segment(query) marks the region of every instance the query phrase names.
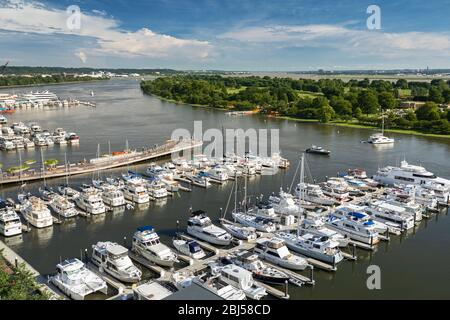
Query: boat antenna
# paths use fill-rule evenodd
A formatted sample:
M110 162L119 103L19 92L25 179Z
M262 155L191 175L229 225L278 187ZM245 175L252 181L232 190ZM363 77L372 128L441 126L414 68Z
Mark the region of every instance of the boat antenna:
M297 224L297 236L299 236L300 219L303 211L303 209L301 206L301 202L303 198L303 190L301 186L303 184L304 180L304 153L302 153L301 159L300 164L301 162L300 179L300 188L298 197L299 199L299 208Z

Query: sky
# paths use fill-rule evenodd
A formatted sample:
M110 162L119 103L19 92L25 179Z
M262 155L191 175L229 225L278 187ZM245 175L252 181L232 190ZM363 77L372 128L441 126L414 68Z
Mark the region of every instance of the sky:
M56 1L0 0L0 65L9 60L11 65L114 68L169 68L187 70L304 71L321 69L332 70L367 69L436 68L450 68L450 0L372 0L341 0L337 1L319 0L141 0L60 0Z

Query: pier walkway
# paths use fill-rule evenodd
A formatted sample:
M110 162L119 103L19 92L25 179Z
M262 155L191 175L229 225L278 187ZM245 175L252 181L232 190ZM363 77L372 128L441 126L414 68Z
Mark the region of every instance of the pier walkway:
M175 153L188 150L202 146L202 141L190 140L181 140L177 141L171 140L167 140L165 144L146 149L144 148L140 151L128 151L115 155L110 155L103 157L92 159L88 161L84 160L74 164L56 166L52 168L48 167L38 171L31 170L24 172L14 174L4 173L0 176L0 184L20 183L45 179L83 174L130 165L141 162L152 160Z

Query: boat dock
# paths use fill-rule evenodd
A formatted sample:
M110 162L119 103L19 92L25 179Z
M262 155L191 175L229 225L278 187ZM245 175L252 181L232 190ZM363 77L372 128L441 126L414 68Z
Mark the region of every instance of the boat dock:
M152 160L175 153L192 149L198 147L202 147L203 141L187 140L182 140L178 141L168 140L165 144L151 148L130 152L116 156L111 156L107 158L98 158L87 161L81 161L75 164L57 166L53 168L45 168L41 171L35 171L21 172L14 174L3 173L0 180L0 185L18 183L22 183L28 181L35 181L53 178L91 173L101 170L105 170L129 165Z

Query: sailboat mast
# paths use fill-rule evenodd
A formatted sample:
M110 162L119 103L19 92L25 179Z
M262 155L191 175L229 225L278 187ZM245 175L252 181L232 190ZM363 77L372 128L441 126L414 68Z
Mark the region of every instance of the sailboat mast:
M42 173L44 185L44 187L46 186L45 173L45 166L44 161L43 150L41 147L40 151L41 155L42 169Z
M237 210L237 197L238 181L237 174L235 171L235 187L234 194L235 198L234 211L236 214Z
M66 182L66 186L68 186L69 182L68 184L68 170L67 157L67 153L65 152L65 164L66 178L65 176L66 180L65 178Z
M304 182L304 155L302 152L301 161L300 176L300 180L299 199L299 208L297 224L298 224L297 229L297 236L299 236L299 230L301 217L303 210L301 206L301 202L303 199L303 186L302 186Z
M247 178L248 174L246 174L245 177L244 194L244 212L246 215L247 211ZM247 168L247 173L248 171L248 166Z

